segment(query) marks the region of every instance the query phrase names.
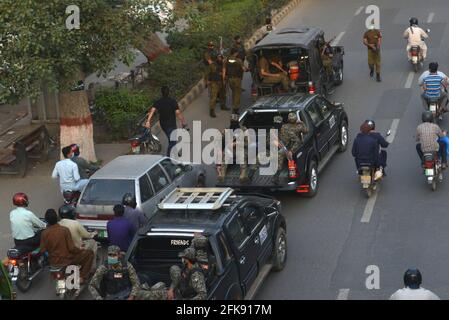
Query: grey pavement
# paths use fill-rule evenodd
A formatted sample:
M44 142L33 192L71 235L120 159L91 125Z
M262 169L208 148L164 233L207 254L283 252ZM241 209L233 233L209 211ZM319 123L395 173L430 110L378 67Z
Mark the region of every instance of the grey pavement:
M269 275L257 296L258 299L335 299L339 297L351 299L386 299L401 286L403 272L409 267L419 267L423 274L423 286L433 291L444 299L449 299L449 279L447 271L449 264L448 236L449 218L446 207L449 182L443 181L433 193L424 181L415 150L414 132L420 121L421 107L416 75L410 76L411 68L406 60L405 41L400 37L411 15L418 17L424 27L432 29L431 38L427 43L429 47L428 61L438 59L442 72L449 72L449 63L447 56L449 45L447 18L449 7L447 0L429 0L424 2L416 0L304 0L301 5L278 26L316 25L324 29L328 39L344 32L339 43L346 47L344 82L329 99L344 103L349 116L350 136L352 142L360 125L367 117L376 120L378 132L385 133L395 122L399 121L394 141L388 149L388 176L382 182L369 222L360 222L368 203L360 187L350 151L337 155L319 177L319 194L313 199L300 198L297 194L276 194L282 202L283 212L287 220L288 260L284 271ZM45 163L27 178L0 177L0 200L2 220L0 227L0 252L5 252L11 243L9 239L8 213L11 208L10 198L14 191L23 190L29 193L33 210L41 214L45 208L59 206L61 199L56 186L50 182L49 175L52 163ZM382 53L383 83L378 83L369 78L365 49L361 43L366 16L364 8L371 4L379 5L381 12L381 27L384 37ZM206 91L185 110L187 121L201 120L204 127L223 128L229 124L230 111L218 111L215 119L208 118L208 94ZM54 298L49 279L42 277L29 294L21 297L27 299ZM380 271L380 289L368 290L365 285L367 266L377 266ZM250 104L250 79L247 73L244 83L244 107ZM447 128L449 123L446 117L440 126ZM410 88L406 87L408 77L413 77ZM433 22L426 23L432 12Z

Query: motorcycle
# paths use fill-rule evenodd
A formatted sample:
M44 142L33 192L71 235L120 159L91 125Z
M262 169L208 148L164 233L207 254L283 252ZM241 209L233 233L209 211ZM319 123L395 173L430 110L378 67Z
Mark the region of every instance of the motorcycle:
M128 140L131 146L131 154L143 154L152 153L156 154L161 152L162 148L161 142L157 136L153 134L149 128L144 128L142 133Z
M63 193L64 204L66 205L70 205L76 207L78 201L81 193L80 191L64 190Z
M432 191L436 191L437 187L437 182L442 182L443 178L443 174L442 165L438 155L438 153L424 153L423 158L423 169L425 177L427 182L431 187Z
M439 98L428 98L427 101L428 109L431 113L432 111L433 118L433 122L436 123L437 123L442 120L443 114Z
M377 189L377 185L379 182L374 179L376 170L376 167L369 163L362 163L360 166L359 175L363 190L364 190L369 199L372 195Z
M409 52L411 59L410 61L413 67L414 72L418 72L423 63L423 59L421 53L420 55L421 50L420 46L411 46Z
M7 253L8 260L7 265L8 271L12 282L23 293L27 292L31 287L33 279L42 272L47 264L46 256L42 252L41 254L39 248L33 250L28 248L15 247L8 250Z
M50 275L55 285L55 292L58 297L62 300L73 300L77 298L81 293L86 286L86 282L78 287L71 288L67 285L68 281L67 276L69 275L67 272L67 267L54 266L50 266Z

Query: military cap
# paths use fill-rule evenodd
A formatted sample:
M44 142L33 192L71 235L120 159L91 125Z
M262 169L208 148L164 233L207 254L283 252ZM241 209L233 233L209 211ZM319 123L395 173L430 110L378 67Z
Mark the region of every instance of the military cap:
M198 234L200 235L195 235L192 241L194 249L199 250L197 249L202 249L207 248L208 240L204 235Z
M179 253L179 257L181 258L185 258L191 261L196 261L196 250L193 248L189 247Z
M115 245L112 245L108 247L108 254L120 254L121 250L120 247L119 247Z

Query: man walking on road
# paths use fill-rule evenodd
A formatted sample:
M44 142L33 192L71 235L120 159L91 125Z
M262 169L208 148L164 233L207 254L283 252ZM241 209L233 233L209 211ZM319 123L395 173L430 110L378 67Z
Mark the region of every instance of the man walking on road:
M183 128L187 126L183 115L179 108L177 101L169 96L169 88L166 86L162 86L161 91L162 97L154 103L149 112L147 120L144 126L147 128L151 128L151 122L153 115L157 110L159 114L159 119L160 125L162 129L167 137L169 142L167 152L167 156L170 156L171 149L176 145L176 141L172 141L170 138L172 132L177 129L176 117L180 120Z
M374 23L370 25L369 30L365 32L363 39L363 44L367 47L368 51L368 63L370 70L370 76L373 77L374 75L374 68L376 72L376 79L379 83L381 81L380 72L381 57L380 52L382 37L380 30L376 29Z

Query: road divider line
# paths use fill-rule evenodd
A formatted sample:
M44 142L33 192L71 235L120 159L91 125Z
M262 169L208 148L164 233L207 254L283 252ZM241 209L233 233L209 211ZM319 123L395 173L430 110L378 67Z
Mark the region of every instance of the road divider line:
M364 8L364 6L362 6L355 12L354 16L356 16L360 14Z
M390 131L390 135L386 138L387 142L391 143L393 142L399 125L400 119L393 119L393 121L389 131Z
M334 46L338 45L338 43L339 43L346 32L345 31L341 32L332 42L333 47Z
M432 22L435 15L434 11L433 13L432 11L431 14L430 12L427 20L427 23L431 23Z
M365 207L361 220L362 223L369 223L372 215L377 198L377 197L380 187L378 184L376 190L373 194L368 200Z
M405 88L411 88L411 86L413 82L415 74L415 72L414 71L410 71L409 75L408 76L405 84Z
M338 293L337 300L348 300L350 289L340 289Z

